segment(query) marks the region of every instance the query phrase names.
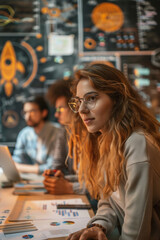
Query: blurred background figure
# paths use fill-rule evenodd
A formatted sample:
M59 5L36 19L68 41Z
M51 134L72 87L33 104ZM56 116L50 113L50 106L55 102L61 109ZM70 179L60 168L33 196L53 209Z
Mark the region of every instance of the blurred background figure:
M68 105L68 102L72 95L70 91L70 85L72 81L71 77L69 80L59 80L53 83L49 88L47 94L47 98L51 105L51 106L55 107L55 116L60 124L64 126L67 126L70 122L72 115L72 113Z
M56 161L63 163L66 159L67 171L65 167L62 172L59 170L54 173L55 178L48 176L52 175L53 171L49 170L45 171L44 174L45 177L44 184L49 193L54 194L70 194L74 193L78 194L82 194L86 193L85 187L80 187L76 170L77 168L77 163L74 162L73 158L68 157L68 148L67 131L69 131L69 125L71 121L73 114L68 105L68 102L72 95L70 91L70 85L73 79L65 80L62 79L55 82L50 86L48 90L47 97L51 105L56 108L55 115L58 121L62 126L58 134L57 139L55 154Z
M27 173L34 173L39 174L43 173L45 169L56 168L60 167L54 160L54 154L56 138L59 130L54 124L48 121L49 113L49 108L47 103L45 99L41 96L33 96L26 101L23 106L23 113L27 126L20 131L17 138L15 149L13 153L13 158L19 171Z
M151 101L151 106L150 108L152 112L159 122L160 120L160 92L155 92L157 91L152 90L151 94L152 93L150 97Z

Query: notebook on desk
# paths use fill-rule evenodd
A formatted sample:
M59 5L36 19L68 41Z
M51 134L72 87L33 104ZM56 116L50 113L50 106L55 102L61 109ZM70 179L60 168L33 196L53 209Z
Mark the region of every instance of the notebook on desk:
M25 180L30 180L43 181L43 177L35 174L30 173L24 174L25 173L20 174L17 169L14 161L12 157L8 148L8 146L4 145L0 145L0 166L3 170L3 172L5 175L8 181L11 182L15 183L17 182L21 182Z

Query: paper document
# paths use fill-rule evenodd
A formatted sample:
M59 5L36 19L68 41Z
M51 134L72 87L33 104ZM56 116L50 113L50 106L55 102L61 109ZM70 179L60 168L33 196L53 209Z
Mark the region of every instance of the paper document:
M82 200L80 199L67 199L65 200L45 200L39 201L41 200L35 201L26 201L20 214L18 220L35 220L50 219L61 218L59 219L66 218L68 219L73 218L80 218L89 217L89 214L87 210L71 209L57 209L57 204L83 204Z
M58 219L50 220L39 220L33 221L34 224L38 230L33 232L28 232L13 234L7 234L4 236L3 234L5 240L19 240L26 239L41 240L45 240L49 238L55 238L55 239L59 237L66 237L70 234L77 231L83 229L81 228L85 228L90 218L86 218L81 219L83 218L76 219L71 218L70 220L62 220Z

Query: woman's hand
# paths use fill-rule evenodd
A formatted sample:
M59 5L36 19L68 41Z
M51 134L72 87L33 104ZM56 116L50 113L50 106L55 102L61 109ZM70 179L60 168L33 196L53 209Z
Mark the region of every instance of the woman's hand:
M101 228L94 226L90 228L86 228L69 235L69 237L65 240L92 240L90 239L95 240L108 240Z
M43 175L44 177L48 177L52 176L53 178L53 176L62 177L60 176L64 177L64 175L60 170L54 169L48 169L44 171Z
M51 170L46 170L43 175L45 178L43 182L45 187L50 194L58 195L63 194L72 194L73 192L73 190L72 183L65 179L63 173L59 170L56 171L54 175L55 176L50 177L49 174Z

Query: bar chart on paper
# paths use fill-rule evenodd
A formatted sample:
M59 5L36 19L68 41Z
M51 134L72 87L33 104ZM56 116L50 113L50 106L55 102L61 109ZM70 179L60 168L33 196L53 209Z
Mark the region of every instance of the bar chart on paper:
M57 209L57 205L60 204L83 204L82 200L80 199L68 199L66 200L46 200L40 201L42 200L30 201L26 201L20 214L18 220L27 220L54 219L52 218L60 219L58 218L62 219L63 218L68 220L71 218L79 218L89 217L89 214L87 210L80 209L82 210L76 209ZM64 224L71 224L71 222L67 222Z

